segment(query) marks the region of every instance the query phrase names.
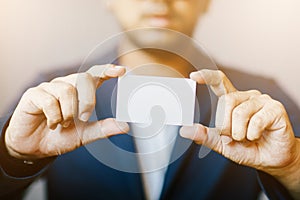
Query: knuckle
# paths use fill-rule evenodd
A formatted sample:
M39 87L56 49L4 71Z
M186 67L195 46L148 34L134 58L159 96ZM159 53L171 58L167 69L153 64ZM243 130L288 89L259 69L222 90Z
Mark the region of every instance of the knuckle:
M63 84L61 90L62 88L61 92L62 90L63 95L72 96L76 95L77 92L75 87L72 85L68 83L64 83L66 84Z
M259 97L265 100L271 100L272 98L267 94L263 94Z
M44 106L47 107L51 107L59 105L58 104L57 100L54 98L49 97L49 98L44 99Z
M244 111L243 113L243 110L242 106L240 106L236 108L232 111L232 118L237 119L240 121L244 121L243 120L245 117L246 115Z
M245 115L251 111L254 103L255 104L258 103L254 100L252 101L248 101L240 103L239 105L235 107L236 112L240 112L238 113Z
M25 108L26 110L29 109L31 113L32 112L40 112L40 111L43 107L43 105L36 99L39 99L41 95L42 97L43 95L43 91L36 87L32 88L30 88L25 91L21 98L19 102L20 107L23 109Z
M263 128L263 118L259 117L255 117L253 118L252 118L250 122L252 126L252 128L256 129L260 130L259 129Z
M86 90L86 86L90 87L94 87L94 83L96 78L95 78L90 74L86 72L84 73L79 73L76 80L76 84L75 85L78 91L80 92L82 90Z
M276 100L273 100L271 104L271 105L273 108L275 113L278 114L282 114L286 113L286 111L284 105L280 102Z
M226 76L223 71L219 70L217 70L217 72L220 78L223 79L226 77Z
M258 90L252 89L254 90L251 90L248 92L254 96L261 95L261 92Z
M77 79L78 77L78 81L83 80L88 80L92 79L92 75L86 72L82 72L84 73L79 73Z
M23 95L23 97L27 98L30 97L31 97L37 93L37 87L33 87L35 88L31 88L27 89Z
M50 84L48 82L44 82L38 85L39 88L44 88L48 86Z
M76 76L76 72L75 74L71 74L64 76L60 76L55 78L50 81L50 83L55 82L65 82L67 78L68 79L72 77Z
M284 109L284 107L282 103L276 100L273 100L272 102L273 106L279 108L280 109Z
M265 105L266 114L268 114L272 113L276 115L280 113L284 113L285 112L285 108L283 104L280 102L276 100L272 99L270 99Z

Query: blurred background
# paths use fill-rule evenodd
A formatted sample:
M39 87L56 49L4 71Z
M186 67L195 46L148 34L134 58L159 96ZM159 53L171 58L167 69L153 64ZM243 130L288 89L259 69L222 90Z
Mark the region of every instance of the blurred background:
M0 108L0 116L7 114L7 109L23 90L33 83L31 82L37 79L39 74L51 70L79 66L84 59L95 46L114 34L120 32L109 11L105 9L104 0L81 0L76 1L70 0L54 0L50 1L40 0L0 0L0 88L1 93ZM295 99L300 107L300 94L297 88L300 82L298 75L300 71L300 0L212 0L208 12L200 21L195 37L204 46L215 61L226 66L273 78Z
M0 89L1 93L0 104L0 116L7 115L9 107L33 81L42 73L51 70L80 66L84 59L95 46L114 34L120 31L109 12L105 7L102 0L53 0L49 1L41 0L0 0ZM297 103L300 107L300 94L299 90L300 82L298 75L300 68L300 0L212 0L209 10L200 22L195 38L202 43L214 60L223 65L275 79ZM42 191L39 185L37 191Z

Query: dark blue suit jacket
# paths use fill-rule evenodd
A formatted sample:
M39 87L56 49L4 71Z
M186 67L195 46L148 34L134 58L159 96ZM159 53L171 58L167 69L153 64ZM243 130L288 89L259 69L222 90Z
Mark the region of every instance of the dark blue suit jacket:
M43 175L47 178L48 195L49 199L145 199L140 174L124 172L111 168L100 162L90 154L86 147L82 147L74 151L55 158L48 168L43 164L37 167L35 171L27 172L26 176L18 177L18 175L12 175L7 165L9 158L2 156L0 160L1 167L0 188L0 199L6 199L19 198L28 185L38 176ZM260 184L264 191L268 193L269 197L275 199L286 199L290 198L287 192L275 179L268 175L263 173L258 173L253 169L235 164L222 156L214 152L210 152L206 157L200 159L198 156L200 145L196 145L185 139L178 137L173 151L179 151L183 148L188 147L184 154L169 166L165 178L161 199L256 199L258 194L261 189ZM256 89L269 94L274 98L280 100L285 106L288 111L289 115L294 127L295 133L300 133L300 127L298 122L300 121L300 113L297 107L273 81L233 70L222 69L240 90ZM112 91L116 83L116 78L105 82L97 92L97 100L96 111L98 119L101 119L113 116L113 110L111 104L113 96ZM205 125L209 125L214 112L211 107L215 102L210 99L206 86L198 86L197 93L200 110L200 117L199 121ZM134 143L130 134L114 136L109 139L98 141L92 144L101 146L107 142L111 142L120 148L130 152L135 152ZM126 168L127 165L138 167L136 159L123 157L114 152L110 159L117 164ZM6 122L3 119L2 125Z

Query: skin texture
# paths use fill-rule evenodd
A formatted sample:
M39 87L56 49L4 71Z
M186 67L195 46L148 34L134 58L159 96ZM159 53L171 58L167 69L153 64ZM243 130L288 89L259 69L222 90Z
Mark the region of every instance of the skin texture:
M206 9L208 4L208 0L191 0L187 1L183 0L158 0L154 1L140 0L111 0L109 7L114 14L123 30L129 30L139 28L146 28L150 27L165 28L174 30L185 34L189 36L192 36L194 29L199 17L203 14Z
M299 170L300 159L299 155L300 149L300 140L295 138L288 116L283 105L269 96L254 90L246 91L240 91L236 90L227 77L221 71L205 70L191 73L189 76L199 84L208 84L219 99L216 116L216 128L209 128L197 123L192 127L182 127L180 131L180 136L193 140L199 144L203 144L233 161L240 164L248 166L267 172L275 177L288 187L295 198L299 198L299 179L300 175Z
M102 66L94 66L85 73L74 74L64 77L57 78L48 83L43 83L36 87L26 91L20 101L11 119L9 126L6 131L5 141L10 154L17 158L28 159L35 159L62 154L73 150L83 145L99 139L120 133L128 132L129 128L126 123L117 122L113 119L107 119L97 122L87 122L95 105L95 95L96 89L100 86L103 81L112 77L117 77L125 74L125 68L111 65L106 65Z
M295 137L287 114L282 104L269 96L256 91L237 91L225 74L219 71L202 70L190 74L191 79L195 80L199 84L206 84L210 86L219 100L216 116L216 128L209 128L197 123L192 127L183 127L180 132L181 136L193 140L199 144L203 144L235 162L262 170L274 176L286 186L295 198L300 198L299 190L300 186L300 142ZM5 134L5 140L8 151L12 156L22 159L36 159L60 154L71 151L84 144L113 135L127 132L129 128L126 123L118 123L113 118L93 123L87 122L95 105L95 90L107 79L125 74L125 68L108 65L104 66L95 66L85 73L71 75L58 78L30 89L23 95L12 117ZM110 0L107 7L113 12L117 21L124 30L153 27L170 29L191 36L199 19L207 8L209 2L205 0ZM172 67L185 76L189 71L181 69L190 69L188 63L174 54L163 53L158 50L140 49L122 56L119 60L121 65L126 66L130 69L144 64L155 63ZM129 40L122 44L139 47L147 44L158 44L163 42L175 46L177 41L157 30L150 30L145 34L128 35ZM156 37L149 37L154 33Z

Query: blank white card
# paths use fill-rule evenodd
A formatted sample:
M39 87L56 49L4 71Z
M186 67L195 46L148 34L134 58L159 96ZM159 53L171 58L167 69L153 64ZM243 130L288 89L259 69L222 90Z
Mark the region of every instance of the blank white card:
M196 92L196 82L190 79L182 78L159 77L151 76L146 76L126 75L119 78L118 82L116 116L117 121L150 124L158 120L162 123L168 125L184 125L188 126L193 125L194 119L194 112Z

